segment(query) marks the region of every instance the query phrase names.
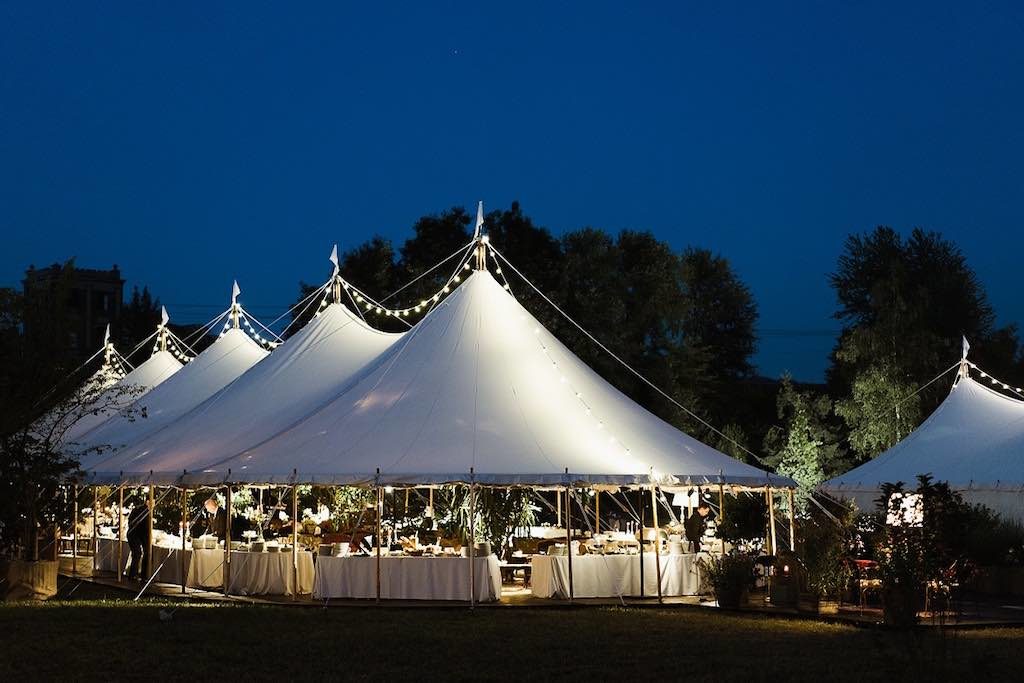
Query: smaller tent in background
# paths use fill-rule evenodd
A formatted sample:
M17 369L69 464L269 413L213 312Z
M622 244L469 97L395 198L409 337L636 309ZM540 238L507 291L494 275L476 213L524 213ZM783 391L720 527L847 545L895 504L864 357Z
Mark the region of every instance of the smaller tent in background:
M929 474L937 481L946 482L969 503L985 505L1005 518L1024 522L1024 401L1010 397L991 388L995 386L1011 391L1015 389L989 376L965 359L959 375L948 396L931 415L910 435L872 460L821 485L821 489L836 498L852 499L862 511L874 511L882 484L900 482L914 488L918 475ZM970 376L971 369L977 374L978 380Z
M82 449L93 449L100 453L121 448L139 441L163 428L232 382L269 353L265 348L274 344L257 333L237 299L240 290L236 282L233 287L231 307L199 331L214 329L226 318L225 326L214 343L199 354L185 367L135 402L131 414L114 414L101 424L78 437L77 444Z
M148 359L111 385L98 396L86 413L74 422L64 435L63 442L70 451L79 450L78 440L117 413L128 408L134 402L177 372L189 358L182 349L183 344L177 340L167 327L168 317L164 308L161 323L151 337L156 339L153 353Z

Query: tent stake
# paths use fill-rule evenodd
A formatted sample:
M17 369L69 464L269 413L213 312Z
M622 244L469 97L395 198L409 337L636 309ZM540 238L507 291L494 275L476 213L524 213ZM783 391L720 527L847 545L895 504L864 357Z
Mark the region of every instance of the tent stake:
M654 543L655 559L657 579L657 591L659 604L663 604L663 599L661 581L662 576L660 560L660 529L658 519L658 502L656 498L656 492L657 488L656 485L651 487L651 494L653 515L654 533L655 538Z

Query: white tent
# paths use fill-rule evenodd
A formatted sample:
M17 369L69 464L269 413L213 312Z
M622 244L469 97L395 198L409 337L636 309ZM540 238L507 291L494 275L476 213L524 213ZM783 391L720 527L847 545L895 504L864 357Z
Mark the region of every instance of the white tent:
M861 510L874 511L881 484L902 481L913 489L919 474L931 474L936 481L944 481L961 493L968 502L982 504L1009 518L1024 520L1024 402L996 392L968 376L962 376L941 405L910 435L874 459L823 484L821 488L832 496L853 499Z
M340 303L332 303L263 361L255 365L224 389L201 403L177 420L138 442L128 444L116 453L84 459L81 466L86 472L97 473L97 480L121 481L128 479L158 483L175 483L183 472L256 446L291 428L306 415L343 392L372 361L388 349L402 335L376 331Z
M235 427L242 404L217 412L217 420L182 420L170 430L175 436L146 444L130 459L116 459L94 467L97 481L133 477L158 481L172 480L187 484L304 482L350 484L429 484L472 481L489 485L628 484L675 480L680 483L787 487L794 482L740 462L701 443L654 416L608 384L553 337L485 271L478 271L342 391L316 392L316 402L304 388L313 373L327 373L329 364L306 363L303 375L286 363L273 363L274 371L288 375L289 396L253 396L245 405L274 405L273 429L261 429L257 438L239 439ZM232 386L232 391L251 375L267 372L283 347ZM232 422L229 440L217 432L226 420Z
M63 442L76 450L79 439L114 415L126 409L133 403L181 369L182 365L168 350L157 350L149 358L108 388L95 403L104 407L81 416L65 434Z
M225 387L266 356L268 352L263 349L242 330L233 328L227 330L213 344L198 355L186 366L134 403L131 415L117 414L77 438L76 442L83 448L110 448L114 450L136 443L171 423L197 405Z

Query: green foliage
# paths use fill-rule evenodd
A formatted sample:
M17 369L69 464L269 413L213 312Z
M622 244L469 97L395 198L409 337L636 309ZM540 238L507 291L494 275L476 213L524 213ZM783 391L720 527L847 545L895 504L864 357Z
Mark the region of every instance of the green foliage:
M853 546L856 533L855 515L852 507L836 505L826 501L822 504L828 505L832 518L825 514L816 506L810 507L798 527L798 552L804 563L807 573L808 586L813 593L822 599L836 600L840 599L853 577L851 563Z
M764 538L768 523L767 503L762 493L756 493L749 495L742 493L736 496L726 496L724 500L724 512L717 524L717 534L719 538L736 545L758 539Z
M536 521L531 503L532 495L529 489L512 487L507 489L484 487L478 487L476 500L475 535L478 541L489 541L493 551L501 557L507 551L512 533L518 527L531 525ZM472 517L469 487L462 485L442 487L435 492L435 511L438 527L446 537L459 539L464 545L468 540Z
M784 424L772 426L764 440L764 449L768 456L767 462L781 474L791 477L797 482L796 501L798 512L806 512L809 498L816 486L843 467L844 459L838 431L833 424L832 403L828 396L795 389L791 377L785 375L781 382L777 399L777 416Z
M735 551L719 556L702 557L699 561L701 566L702 590L711 589L721 607L738 607L741 601L743 593L749 589L754 580L754 560L750 555Z

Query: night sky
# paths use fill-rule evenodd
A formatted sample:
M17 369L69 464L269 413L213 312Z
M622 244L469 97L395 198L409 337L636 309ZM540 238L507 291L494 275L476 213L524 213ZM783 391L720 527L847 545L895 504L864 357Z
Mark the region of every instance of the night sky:
M505 10L432 3L389 3L387 10L342 9L339 4L22 2L0 5L0 286L17 286L28 264L42 266L74 256L84 268L120 265L129 285L146 284L167 304L174 322L203 322L227 306L233 277L241 283L243 304L268 321L294 301L298 279L319 283L330 273L326 259L335 240L345 250L378 232L400 244L418 216L483 199L490 210L519 199L526 213L556 234L590 225L610 230L648 229L674 246L700 245L725 255L755 294L761 310L759 371L772 377L789 368L799 380L821 379L837 326L828 278L847 234L887 223L905 233L915 226L938 230L960 245L987 288L1001 323L1024 321L1020 277L1024 248L1024 7L1018 3L669 3L637 9L630 3L508 3Z

